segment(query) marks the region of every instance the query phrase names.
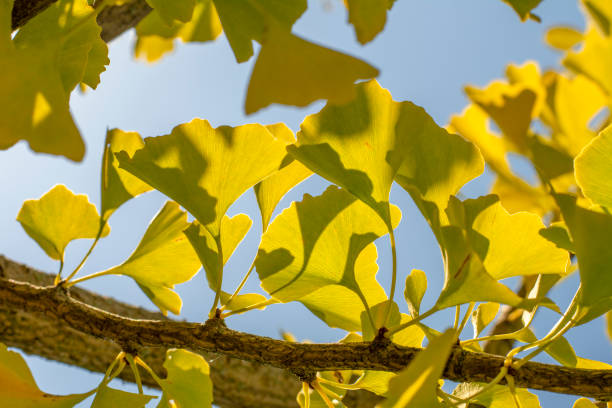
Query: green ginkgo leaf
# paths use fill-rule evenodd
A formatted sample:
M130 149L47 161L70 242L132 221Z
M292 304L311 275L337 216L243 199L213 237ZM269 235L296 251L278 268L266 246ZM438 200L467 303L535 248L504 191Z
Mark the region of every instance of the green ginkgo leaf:
M5 345L0 342L0 406L15 408L70 408L75 406L95 392L95 390L87 393L60 396L44 393L38 387L24 359L17 353L13 351L9 351Z
M612 296L612 247L609 242L612 235L612 215L584 208L578 205L574 196L558 194L555 197L569 231L578 262L581 281L581 290L580 305L587 307L595 307L600 302L604 302ZM608 311L605 307L597 312L602 314Z
M286 154L285 143L274 137L264 126L252 124L235 127L222 126L215 129L205 120L195 119L189 123L175 127L170 135L146 138L144 148L136 151L131 158L126 152L120 152L117 156L121 168L126 170L179 203L197 219L215 237L219 236L221 221L229 206L247 190L277 170Z
M542 0L501 0L503 1L512 7L519 16L523 22L524 21L531 16L531 11L539 5Z
M283 161L280 169L253 187L262 218L262 226L264 233L267 228L276 207L283 196L298 184L310 176L313 173L301 163L288 155ZM280 140L284 140L287 144L291 144L295 142L295 137L293 133L286 125L280 123L273 125L267 125L268 130Z
M187 215L175 202L167 202L151 222L137 247L127 260L120 265L98 273L99 275L112 274L129 276L135 280L139 286L151 300L166 315L168 310L179 315L182 303L181 298L172 290L175 284L186 282L192 278L201 267L199 260L183 231L188 227Z
M144 408L147 403L152 399L157 397L141 394L137 394L111 388L105 385L98 388L93 402L92 403L91 408L106 408L125 407Z
M376 262L377 253L373 241L388 232L385 224L370 208L345 191L331 185L322 195L314 197L306 194L301 202L295 202L274 220L262 238L255 265L264 289L271 295L282 302L301 301L328 324L350 331L361 331L360 313L371 305L379 303L387 299L384 291L376 281L375 275L378 269ZM400 213L396 207L392 207L393 227L399 223Z
M212 389L213 385L210 376L210 371L209 366L205 359L201 356L183 349L169 349L166 353L166 359L163 365L167 372L167 378L160 382L163 392L162 398L157 408L209 408L212 406L213 396ZM173 406L168 402L173 401Z
M258 0L213 0L223 26L223 30L238 62L247 61L253 54L253 40L261 43L263 34L268 30L270 25L279 25L288 31L307 8L307 0L286 0L282 1Z
M195 4L195 0L146 0L147 4L156 11L167 24L170 25L176 20L183 22L187 22L191 20Z
M456 340L454 330L448 330L440 336L430 342L426 349L420 352L409 365L390 381L386 400L377 406L381 408L403 408L407 407L436 408L440 406L437 398L438 381L442 374L452 347Z
M575 172L576 180L584 195L590 199L595 203L612 210L612 127L608 127L589 143L575 159Z
M284 28L275 24L269 24L261 43L262 47L252 72L245 103L245 113L250 114L275 103L298 106L306 106L319 99L326 99L335 104L347 104L357 96L354 83L358 80L375 78L379 74L378 70L360 59L330 49L305 40L293 34Z
M394 5L394 0L346 0L349 15L347 20L354 26L356 35L359 42L363 45L371 41L383 30L386 23L387 11Z
M427 288L427 276L422 270L413 269L409 275L406 278L404 294L410 312L413 317L418 316L421 302Z
M555 222L548 227L540 230L539 232L543 237L552 242L559 248L564 249L574 254L574 249L573 244L570 238L569 233L566 226L564 222Z
M503 408L516 406L514 398L509 388L505 386L496 385L482 393L477 395L471 402L481 405L487 408ZM540 404L537 396L531 393L526 389L516 388L516 397L520 402L522 408L540 408ZM466 398L481 391L486 384L472 383L460 383L453 392L453 395L459 398ZM462 405L458 406L462 408L468 408Z
M138 133L134 132L127 132L117 129L112 129L107 131L103 156L102 161L101 184L101 211L103 220L108 220L114 211L125 202L138 195L151 190L151 187L136 177L126 171L119 168L119 163L114 154L124 150L128 155L132 156L136 150L141 149L144 145L142 139Z
M329 103L318 113L307 117L301 125L296 146L288 146L289 152L313 171L347 190L374 209L389 226L389 193L395 176L410 149L414 133L419 133L430 118L423 109L409 102L394 102L389 92L381 87L376 81L357 84L357 97L350 103L339 106Z
M493 321L499 310L500 305L497 303L489 302L479 304L477 308L473 311L472 316L472 324L474 331L474 338L477 338L484 329Z
M57 185L37 200L28 200L24 202L17 218L28 235L37 242L49 257L63 262L65 248L72 240L84 238L96 238L101 226L101 220L95 206L90 203L86 195L76 195L63 185ZM109 226L105 226L100 236L106 236L110 231Z
M192 222L184 232L197 254L205 270L209 286L215 292L220 288L222 277L222 267L232 255L236 248L244 238L252 225L251 219L245 214L239 214L231 218L225 215L221 224L221 233L220 237L223 259L223 265L219 265L219 251L214 237L203 227L196 221Z
M0 149L8 149L20 140L26 140L33 151L61 155L75 161L81 161L86 150L83 141L70 113L69 106L70 93L78 83L83 81L95 86L97 79L94 74L103 71L107 58L103 55L106 47L100 37L100 28L92 16L94 11L85 0L59 0L32 19L12 38L11 13L13 0L0 2L0 50L3 62L0 66L0 104L3 108L0 114Z

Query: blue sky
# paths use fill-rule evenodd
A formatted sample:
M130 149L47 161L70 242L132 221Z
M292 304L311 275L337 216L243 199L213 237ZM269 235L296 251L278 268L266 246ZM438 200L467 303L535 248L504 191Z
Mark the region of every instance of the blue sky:
M72 94L71 106L73 114L86 141L87 153L83 163L75 164L61 158L34 154L22 143L7 151L0 152L0 184L3 189L0 205L0 254L52 273L58 268L23 231L15 219L23 200L39 197L57 183L66 184L74 193L86 193L92 202L99 204L99 167L106 128L118 127L148 136L165 135L175 126L197 117L209 120L215 126L283 122L296 131L305 116L320 110L324 103L318 102L303 109L275 105L248 117L242 112L246 88L254 60L238 65L223 34L215 43L180 45L160 62L151 65L132 59L133 32L128 32L110 44L111 63L97 91ZM379 82L392 93L394 100L408 100L424 107L440 125L445 125L450 115L461 111L467 105L462 90L466 84L483 85L502 75L507 64L536 60L542 69L558 67L559 55L543 44L545 29L557 24L585 25L575 0L544 0L536 12L544 21L522 23L510 8L498 0L398 0L390 13L385 31L365 47L357 43L342 2L338 0L310 0L308 10L295 26L295 31L308 39L362 58L381 70ZM405 192L394 187L391 200L403 210L403 220L398 231L400 283L412 268L425 270L431 285L423 305L431 305L442 284L442 266L438 249L431 232ZM84 275L122 262L136 246L148 223L166 200L161 194L154 192L129 202L111 218L111 235L102 241L83 270ZM232 328L275 337L283 330L291 332L300 340L335 341L343 335L339 330L330 329L299 305L289 304L230 318L227 324ZM34 357L26 358L43 391L54 393L81 392L96 385L101 376ZM252 192L247 192L230 210L230 214L247 213L255 221L251 231L228 264L225 283L230 291L234 288L256 253L260 230L259 217ZM603 323L600 319L567 334L580 356L610 362L610 344L604 333ZM214 298L200 274L190 282L177 288L184 301L182 318L202 322ZM121 277L105 277L84 283L84 287L148 308L154 307L132 281ZM277 213L306 192L315 194L323 190L327 183L313 177L281 201ZM388 288L390 256L387 242L379 242L380 282ZM68 247L67 270L80 259L90 243L78 241ZM492 179L486 175L468 185L465 194L474 196L486 193ZM571 277L552 294L563 304L576 287L578 279ZM543 406L570 405L571 397L540 393ZM554 315L542 313L535 329L542 336L554 322ZM440 329L451 322L450 312L431 319L431 324ZM246 287L251 290L259 290L255 275ZM396 301L406 310L399 287Z

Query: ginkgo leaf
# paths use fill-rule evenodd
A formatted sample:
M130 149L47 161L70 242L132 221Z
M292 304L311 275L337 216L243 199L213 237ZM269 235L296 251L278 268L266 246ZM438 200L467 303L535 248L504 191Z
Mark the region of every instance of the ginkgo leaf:
M288 155L283 161L280 169L253 187L262 218L262 226L264 233L270 222L273 213L276 207L283 196L298 184L313 174L312 172L301 163ZM273 125L267 125L268 130L279 139L284 141L288 144L295 143L295 138L293 132L284 124L281 123Z
M340 52L329 49L305 40L274 24L270 24L261 43L261 49L251 75L245 103L245 113L250 114L275 103L298 106L306 106L319 99L325 99L334 104L346 104L355 98L356 94L354 82L358 80L369 79L378 76L379 71L364 61Z
M471 401L487 408L505 408L515 406L515 402L511 392L507 386L496 385L484 392L475 396ZM528 389L516 388L516 396L523 408L540 408L540 404L537 396L529 392ZM461 383L455 389L452 394L459 398L466 398L479 392L486 386L486 384L472 383ZM467 406L459 405L462 408L467 408Z
M203 357L199 355L183 349L169 349L166 353L166 358L163 365L167 372L167 378L160 382L163 392L162 398L157 408L208 408L212 407L213 396L209 365ZM169 401L174 402L171 405Z
M195 0L146 0L147 4L156 11L161 18L169 25L173 23L176 20L183 22L187 22L191 20L195 4Z
M222 126L215 129L205 120L195 119L189 123L175 127L171 134L152 138L146 138L144 148L136 151L131 158L124 151L117 154L121 168L126 170L179 203L197 219L214 237L218 237L221 221L229 206L247 190L277 170L286 154L285 143L274 137L264 126L252 124L235 127Z
M264 296L260 294L256 293L241 294L233 297L230 302L230 294L225 292L221 292L220 300L222 305L224 305L224 310L232 311L236 311L242 309L264 302L268 299ZM264 305L258 309L264 309L265 307Z
M583 0L583 4L584 4L591 17L595 20L599 27L605 35L610 36L612 32L611 30L612 20L612 5L606 0Z
M87 57L87 64L83 73L82 83L93 89L96 89L100 82L100 75L106 70L106 66L110 64L110 60L108 56L108 45L103 41L95 41L92 45Z
M179 315L182 303L181 298L172 290L175 284L186 282L194 276L201 267L198 257L183 232L188 226L186 213L180 209L179 205L173 202L167 202L151 222L137 247L127 260L119 265L98 274L110 274L125 275L133 278L144 292L159 309L166 315L168 310Z
M571 27L563 26L556 26L558 27L553 27L548 30L545 35L545 40L547 44L554 48L564 51L566 51L572 48L583 40L583 37L581 32Z
M437 395L438 381L442 374L452 347L456 340L454 331L448 330L439 337L431 341L427 348L417 354L409 365L390 381L386 400L376 406L382 408L400 408L409 407L430 408L439 407Z
M389 194L394 178L411 147L414 138L431 120L423 109L409 102L394 102L389 92L381 87L375 80L356 85L357 97L348 104L339 106L329 103L318 113L307 117L300 126L297 145L286 148L291 154L316 173L347 190L374 209L389 226Z
M597 408L597 405L596 405L592 402L586 398L578 398L580 399L576 400L572 408Z
M537 7L542 0L501 0L503 1L512 7L519 16L523 22L530 16L532 10Z
M63 262L65 248L72 240L84 238L96 238L101 226L101 220L95 206L90 203L86 195L76 195L63 185L57 185L37 200L28 200L24 202L17 218L28 235L37 242L49 257ZM108 235L110 228L106 225L101 233L102 237Z
M580 304L586 307L594 307L600 302L605 301L612 296L612 247L609 240L612 235L612 215L587 209L577 205L575 196L557 194L555 198L560 208L566 225L570 233L578 263L581 280L581 291ZM599 312L602 314L608 311L604 308Z
M394 0L346 0L345 3L348 9L348 21L354 26L356 35L359 42L363 45L371 41L383 30L386 23L387 11L394 5Z
M361 321L362 341L372 341L379 334L377 328L386 327L384 328L392 329L413 319L409 316L400 312L397 303L387 299L387 300L371 306L368 311L361 312ZM421 347L426 333L417 325L412 325L400 331L387 336L395 344L407 347ZM369 315L374 322L374 325L371 324Z
M419 314L420 305L427 288L427 278L425 272L414 268L406 278L404 294L410 312L413 317Z
M574 249L573 244L570 238L569 233L566 226L564 222L557 222L552 224L548 227L539 231L539 232L543 237L552 242L559 248L561 248L573 253Z
M468 230L472 249L477 253L482 260L487 273L497 280L513 276L564 273L568 258L567 251L558 248L552 243L541 236L539 231L545 227L539 216L531 213L523 212L509 214L497 200L495 196L485 196L475 200L467 200L463 202L464 214L459 216L454 213L453 217L464 217L466 229ZM460 225L460 221L456 220L454 225Z
M98 388L93 402L92 403L91 408L106 408L125 407L144 408L147 403L152 399L157 397L141 394L137 394L111 388L105 385Z
M597 28L593 27L584 33L584 39L582 48L577 52L568 52L562 63L570 70L583 75L597 83L608 95L612 94L612 64L612 59L601 57L612 54L612 37L603 35Z
M375 278L378 267L376 263L376 249L371 242L387 233L387 228L380 218L367 206L345 191L331 185L322 195L314 197L306 194L301 202L295 202L275 218L262 238L255 265L264 289L271 295L282 302L300 301L318 316L334 327L340 327L348 331L357 331L361 330L360 315L367 307L385 301L387 297ZM393 226L399 224L400 212L396 207L392 207Z
M219 265L219 251L214 237L203 227L196 221L192 222L184 232L198 255L199 259L205 270L209 287L215 292L220 288L222 277L221 273L222 267L231 256L236 248L245 237L252 224L252 222L248 215L244 214L239 214L231 218L225 215L221 223L220 238L223 261L223 265Z
M497 303L489 302L479 304L477 308L473 311L472 316L472 324L474 331L474 338L477 338L484 329L493 321L499 310L500 305Z
M518 153L527 151L527 135L532 119L536 117L540 113L536 110L538 94L530 87L520 84L513 85L498 81L490 83L485 89L480 89L469 86L465 88L465 92L472 102L484 110L496 123L504 135L512 144Z
M18 353L8 350L6 345L0 343L0 385L0 405L4 407L19 408L71 408L78 404L96 391L94 390L88 393L60 396L44 393L38 387L24 359Z
M139 134L135 132L127 132L117 129L112 129L107 131L103 156L102 161L101 184L101 211L103 220L108 220L114 211L125 202L138 195L151 190L151 187L126 171L119 168L119 163L114 154L124 150L128 155L132 156L135 151L142 148L144 144Z
M213 0L216 7L223 26L223 29L238 63L246 61L253 55L253 39L261 43L263 35L273 25L278 25L288 32L307 7L307 0L285 0L281 1L259 0ZM292 49L288 48L283 55L277 62L281 62L286 56L286 52Z
M584 195L590 199L595 203L612 210L612 127L608 127L589 143L575 159L575 172L576 180Z
M184 42L203 42L214 41L222 32L221 24L212 0L196 0L191 21L184 23L176 21L169 26L155 9L136 26L137 39L134 48L134 53L137 58L144 57L149 63L158 60L161 56L174 48L174 39L179 38Z
M388 392L389 388L389 384L392 379L398 375L390 372L381 371L365 370L363 375L353 384L361 389L369 391L381 396L386 396Z

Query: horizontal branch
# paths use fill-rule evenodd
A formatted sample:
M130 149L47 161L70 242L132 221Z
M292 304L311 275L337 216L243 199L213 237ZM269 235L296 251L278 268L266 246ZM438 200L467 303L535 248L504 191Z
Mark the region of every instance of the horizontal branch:
M121 5L107 7L97 18L97 22L101 26L102 30L101 36L104 41L109 42L130 28L134 27L145 17L152 11L145 0L133 0L128 1ZM15 0L12 12L12 28L16 29L24 25L31 19L58 0Z
M307 375L312 372L354 369L364 369L396 372L407 366L421 349L403 347L392 344L353 343L347 344L310 344L294 343L238 332L227 328L222 320L214 319L203 324L197 323L155 320L133 319L107 312L75 300L64 288L41 287L8 279L0 279L0 301L5 307L32 312L39 312L61 319L74 329L97 337L111 340L124 349L137 350L143 347L172 347L185 348L200 352L212 352L246 361L264 364L284 369L299 375ZM569 368L533 362L529 362L519 369L512 372L517 386L534 389L604 399L612 394L612 370L593 370ZM505 358L488 354L471 352L455 347L446 366L443 377L457 382L488 382L497 376Z

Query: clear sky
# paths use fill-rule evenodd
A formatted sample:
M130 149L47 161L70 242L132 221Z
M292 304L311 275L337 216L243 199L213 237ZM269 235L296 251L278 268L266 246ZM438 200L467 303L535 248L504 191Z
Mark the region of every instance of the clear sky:
M57 183L66 184L74 193L86 193L92 202L99 204L99 167L106 128L116 127L139 132L143 137L167 134L175 126L197 117L207 119L215 126L283 122L296 131L305 115L318 111L324 104L319 102L303 109L273 106L248 117L242 112L246 88L254 60L238 65L224 36L213 43L189 45L179 44L175 52L152 65L132 59L132 48L135 38L133 32L128 32L110 44L111 63L97 91L71 95L72 112L86 141L87 153L83 162L78 165L61 158L34 154L22 143L7 151L0 152L0 185L2 189L0 204L0 253L44 271L55 272L57 267L25 233L15 219L23 200L39 197ZM543 44L545 28L562 23L582 27L584 22L575 0L545 0L535 11L544 21L522 23L510 8L498 0L398 0L390 13L386 29L370 44L361 47L356 41L352 27L346 23L347 15L341 0L310 0L308 10L295 26L295 31L309 39L362 58L380 69L379 82L391 92L395 100L408 100L425 107L439 125L445 125L450 115L461 111L467 103L461 88L467 84L483 85L503 75L506 64L536 60L542 69L558 67L559 56ZM424 306L432 305L441 287L443 276L441 259L433 235L405 192L394 187L391 200L403 210L403 219L398 231L400 283L413 267L426 271L430 285ZM153 192L127 203L111 219L112 234L101 242L81 273L90 273L120 263L132 252L150 220L166 200L161 194ZM298 304L270 306L265 312L256 311L229 319L228 326L239 330L276 337L285 329L301 340L334 341L342 336L339 330L330 329ZM33 357L26 357L40 388L49 393L82 392L96 385L102 376ZM250 190L230 210L231 215L241 212L249 214L254 222L252 229L227 266L224 288L232 291L255 255L259 238L260 220L253 194ZM599 319L568 334L579 356L610 362L610 344L604 333L603 322ZM177 287L184 301L182 318L202 322L214 297L200 274L190 282ZM105 277L87 282L82 286L149 309L154 307L129 278ZM306 192L317 195L327 184L314 177L289 194L280 204L277 213ZM380 280L386 289L389 284L390 254L386 241L379 242ZM80 241L69 245L67 253L67 269L74 267L90 243ZM578 282L573 276L552 293L562 308ZM486 175L469 184L464 193L470 196L485 194L492 180ZM571 406L570 397L539 393L543 406ZM538 319L537 333L542 336L554 322L552 314L543 314ZM428 320L440 330L451 321L450 312ZM246 289L260 291L254 275ZM396 302L406 311L401 287Z

